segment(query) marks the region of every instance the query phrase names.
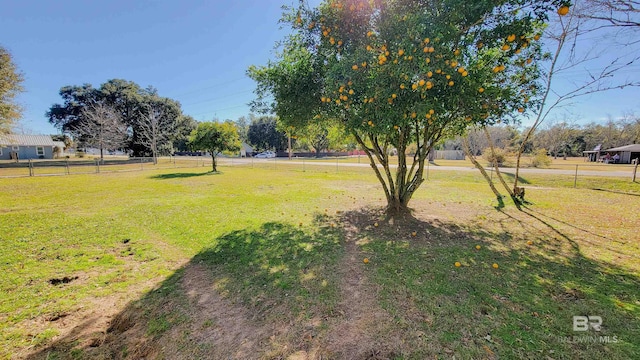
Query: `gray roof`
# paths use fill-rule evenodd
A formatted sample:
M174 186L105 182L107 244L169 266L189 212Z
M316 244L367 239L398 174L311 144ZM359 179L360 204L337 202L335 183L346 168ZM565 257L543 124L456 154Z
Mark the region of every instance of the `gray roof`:
M250 145L244 142L242 142L242 148L247 152L253 152L254 150Z
M27 135L7 134L5 135L0 135L0 145L26 146L56 146L50 135Z
M607 152L617 152L615 151L622 152L640 152L640 144L630 144L632 145L628 145L609 149L605 150Z

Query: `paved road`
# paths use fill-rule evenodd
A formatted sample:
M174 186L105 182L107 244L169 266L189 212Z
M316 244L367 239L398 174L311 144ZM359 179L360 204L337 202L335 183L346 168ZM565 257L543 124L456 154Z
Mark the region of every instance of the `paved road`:
M336 161L325 161L313 160L303 161L299 159L289 160L285 158L269 159L255 159L248 158L238 159L222 158L219 163L227 165L241 165L255 163L273 163L285 165L312 166L323 166L336 167ZM631 177L633 169L631 166L628 171L607 171L585 170L578 170L578 176L624 177ZM520 175L531 174L566 175L575 175L575 169L571 170L551 169L527 168L520 168ZM429 165L429 171L439 171L443 170L450 171L478 171L475 167L469 166L439 166ZM369 163L355 163L339 162L337 167L370 167ZM501 168L501 172L506 173L515 174L515 168ZM488 172L492 168L486 168ZM390 167L395 168L396 164Z

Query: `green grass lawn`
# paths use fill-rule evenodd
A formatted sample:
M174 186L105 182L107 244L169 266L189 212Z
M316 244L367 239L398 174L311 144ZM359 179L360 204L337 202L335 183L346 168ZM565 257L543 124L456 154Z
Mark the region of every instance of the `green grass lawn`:
M526 194L532 204L520 210L510 205L500 209L484 181L476 173L434 172L414 197L412 216L389 220L379 210L383 204L381 192L370 169L315 169L306 172L279 164L274 167L223 166L221 174L210 174L203 167L48 177L0 179L0 319L0 358L66 359L91 358L229 358L386 358L409 359L438 358L640 358L640 239L637 235L640 185L623 180L590 179L591 187L605 190L572 189L572 180L538 175L524 178L535 185ZM579 314L603 317L602 331L573 332L571 319Z

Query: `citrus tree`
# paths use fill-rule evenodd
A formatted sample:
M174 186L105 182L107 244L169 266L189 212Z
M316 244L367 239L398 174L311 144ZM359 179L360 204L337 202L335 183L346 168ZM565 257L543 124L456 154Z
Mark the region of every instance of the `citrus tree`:
M216 158L219 153L225 151L236 151L240 150L241 145L236 126L233 122L228 121L223 123L215 122L205 122L199 123L197 127L191 134L189 142L191 147L195 150L206 150L212 155L212 171L217 172L217 165Z
M255 109L275 112L285 124L299 128L329 119L336 121L350 133L368 156L371 166L383 188L390 212L405 210L411 198L423 181L424 166L429 152L439 140L462 133L469 125L488 125L509 119L511 115L524 112L536 103L533 99L539 90L537 62L543 56L538 41L539 31L549 11L561 5L559 1L496 0L477 1L451 0L374 0L328 0L316 8L308 8L304 2L284 15L283 21L291 24L293 31L284 41L278 59L264 66L249 68L248 73L257 83ZM407 160L405 153L410 144L415 144L415 155ZM392 166L391 155L393 149L397 150L397 167Z

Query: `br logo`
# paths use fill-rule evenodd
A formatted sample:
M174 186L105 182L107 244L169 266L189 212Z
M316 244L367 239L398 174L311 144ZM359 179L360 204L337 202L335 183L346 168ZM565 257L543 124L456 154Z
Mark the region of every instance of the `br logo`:
M590 328L596 331L601 331L602 319L600 316L573 316L573 331L577 331L584 332L589 330Z

